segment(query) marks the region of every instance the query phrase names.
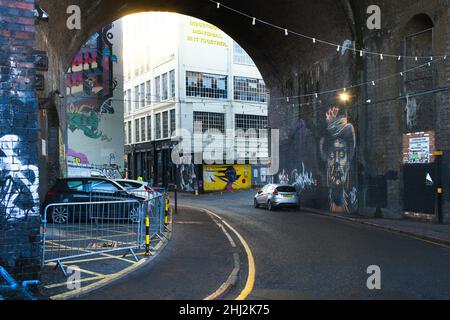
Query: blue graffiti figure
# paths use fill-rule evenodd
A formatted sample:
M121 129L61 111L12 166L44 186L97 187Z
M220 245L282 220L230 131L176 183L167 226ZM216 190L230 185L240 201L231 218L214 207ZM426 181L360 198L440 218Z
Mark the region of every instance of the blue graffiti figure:
M237 173L234 167L231 166L226 169L227 170L220 172L223 173L223 176L218 176L218 178L226 183L226 190L229 191L233 191L234 189L234 184L238 181L240 177Z

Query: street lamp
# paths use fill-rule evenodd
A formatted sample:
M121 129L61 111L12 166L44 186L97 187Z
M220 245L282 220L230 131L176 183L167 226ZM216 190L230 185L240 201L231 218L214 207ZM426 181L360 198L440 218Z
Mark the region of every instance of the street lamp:
M345 111L346 116L348 111L347 108L347 104L351 99L351 98L350 94L345 91L339 94L339 99L343 104Z
M350 95L346 92L341 92L339 96L339 100L344 103L345 106L350 100Z

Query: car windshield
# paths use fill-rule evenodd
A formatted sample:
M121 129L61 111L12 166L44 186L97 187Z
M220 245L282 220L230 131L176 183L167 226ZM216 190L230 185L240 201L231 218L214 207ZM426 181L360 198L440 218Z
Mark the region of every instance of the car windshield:
M142 184L137 183L133 182L125 181L117 181L120 185L128 190L131 189L138 189L142 187Z
M278 187L277 190L278 192L287 193L295 193L297 192L295 188L294 187L286 186L280 186L282 187Z

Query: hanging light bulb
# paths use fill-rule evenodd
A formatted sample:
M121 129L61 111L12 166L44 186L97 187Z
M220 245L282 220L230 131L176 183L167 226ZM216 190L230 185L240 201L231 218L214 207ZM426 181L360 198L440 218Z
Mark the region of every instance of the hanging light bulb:
M380 59L383 60L384 58L383 54L380 54Z
M313 43L316 43L316 38L313 38Z
M398 60L400 61L401 60L401 56L398 56Z
M288 29L285 29L285 35L288 36Z
M341 51L340 50L340 46L338 44L337 48L337 52Z
M220 9L220 2L217 2L217 9Z
M363 50L360 50L360 55L362 58L363 54Z
M256 19L254 16L252 23L252 25L256 25Z
M375 86L375 81L372 81L372 85Z

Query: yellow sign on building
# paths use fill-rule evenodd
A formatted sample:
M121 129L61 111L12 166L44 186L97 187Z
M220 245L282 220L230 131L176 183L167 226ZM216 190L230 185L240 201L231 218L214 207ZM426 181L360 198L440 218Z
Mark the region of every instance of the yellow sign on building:
M219 191L229 191L246 189L250 189L252 186L252 178L251 165L205 165L203 168L204 192Z

